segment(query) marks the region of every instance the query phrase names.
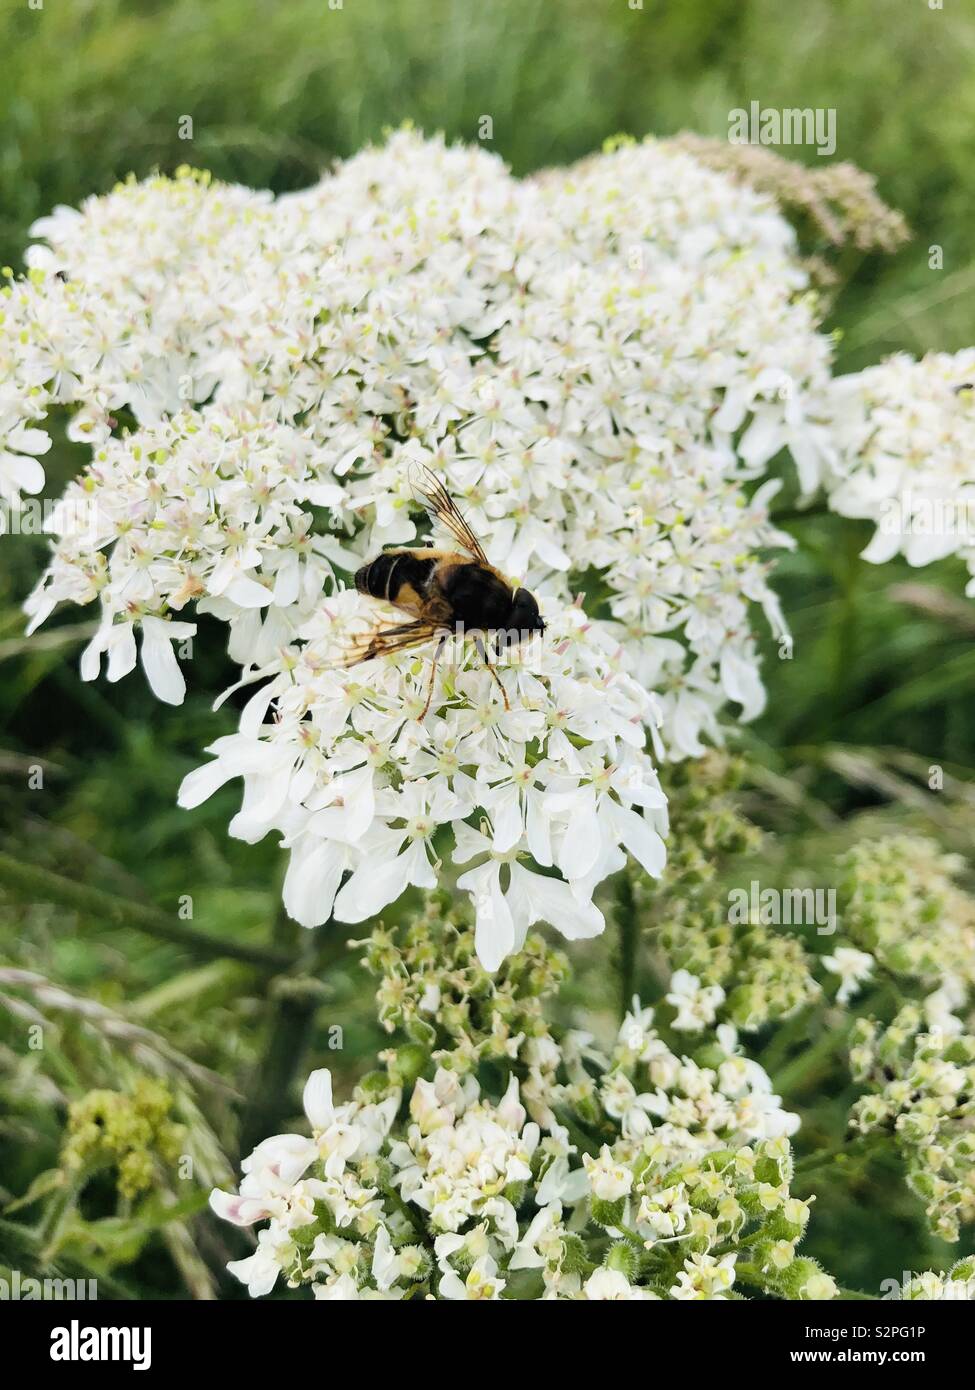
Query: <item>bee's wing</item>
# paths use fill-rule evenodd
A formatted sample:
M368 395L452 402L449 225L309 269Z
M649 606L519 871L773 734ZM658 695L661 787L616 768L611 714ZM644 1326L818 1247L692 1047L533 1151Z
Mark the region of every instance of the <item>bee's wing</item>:
M443 633L444 629L433 623L421 619L409 623L397 624L378 623L363 633L354 635L337 664L344 669L383 655L399 651L422 644Z
M462 548L481 564L488 565L487 558L480 543L454 502L443 482L425 465L410 477L415 495L425 509L447 529Z

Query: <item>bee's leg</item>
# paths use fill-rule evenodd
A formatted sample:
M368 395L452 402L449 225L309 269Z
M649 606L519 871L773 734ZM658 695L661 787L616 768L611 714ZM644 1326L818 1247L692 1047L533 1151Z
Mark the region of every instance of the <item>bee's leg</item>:
M485 667L491 674L493 679L501 693L506 712L510 711L510 705L507 693L495 667L488 655L486 646L479 635L475 634L473 640L477 651Z
M449 634L445 634L440 638L434 651L425 704L417 722L422 722L428 712L432 699L438 661Z

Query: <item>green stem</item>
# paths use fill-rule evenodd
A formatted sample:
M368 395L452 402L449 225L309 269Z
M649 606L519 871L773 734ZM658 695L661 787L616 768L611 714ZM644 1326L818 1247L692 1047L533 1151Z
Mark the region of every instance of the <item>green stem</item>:
M418 1213L406 1201L398 1190L391 1184L383 1184L381 1189L386 1200L407 1219L417 1234L421 1244L432 1248L433 1242L429 1232Z
M276 940L290 944L296 932L303 936L297 963L297 974L280 982L282 986L271 1004L266 1045L250 1088L251 1100L242 1120L240 1142L241 1156L246 1155L263 1139L274 1133L281 1120L293 1112L292 1087L303 1066L316 1013L322 1001L317 975L345 956L347 948L343 928L332 920L317 929L306 931L289 920L282 908L275 927Z
M832 703L832 717L840 728L850 703L848 673L856 665L859 620L858 599L858 584L862 563L860 554L863 540L857 528L844 529L842 554L834 572L841 592L839 620L835 632L833 701L826 703L827 717Z
M0 883L21 901L52 903L101 920L111 926L131 928L180 946L205 959L230 958L267 970L278 970L292 965L292 957L279 951L223 939L179 921L154 905L136 902L81 883L40 866L0 853Z
M843 1164L854 1159L866 1157L879 1138L875 1135L870 1135L836 1144L808 1155L796 1161L794 1171L794 1181L806 1179L809 1175L835 1163Z
M812 1080L817 1079L821 1069L830 1062L835 1052L846 1044L847 1030L831 1031L827 1029L813 1045L776 1073L774 1079L776 1088L783 1096L794 1095Z
M624 1018L629 1011L635 990L636 968L639 931L632 882L629 873L624 870L618 877L616 897L616 915L619 934L619 949L620 1019Z
M758 1265L752 1262L737 1262L735 1268L736 1281L764 1290L768 1288L768 1282ZM874 1296L857 1290L853 1290L837 1286L837 1298L842 1301L849 1300L876 1301Z

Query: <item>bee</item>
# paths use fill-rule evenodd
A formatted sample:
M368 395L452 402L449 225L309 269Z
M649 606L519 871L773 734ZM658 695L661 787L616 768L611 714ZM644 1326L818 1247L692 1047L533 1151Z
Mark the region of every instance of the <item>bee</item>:
M455 632L472 634L479 655L500 690L506 710L510 708L507 694L487 651L486 638L508 647L531 634L546 630L535 597L524 588L515 586L489 562L481 545L441 480L425 468L420 480L414 480L414 491L423 508L451 534L459 550L424 547L395 547L383 551L355 572L354 583L358 593L386 602L412 616L410 621L396 624L379 624L356 641L343 665L347 667L389 653L436 641L426 701L420 719L424 719L431 702L437 663L447 639Z

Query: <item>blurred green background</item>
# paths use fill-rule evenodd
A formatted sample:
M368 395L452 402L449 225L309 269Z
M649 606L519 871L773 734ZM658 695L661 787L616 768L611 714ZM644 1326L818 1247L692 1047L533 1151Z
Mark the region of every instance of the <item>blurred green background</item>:
M644 0L479 0L291 0L278 6L251 0L49 0L37 11L23 1L0 12L0 260L19 268L30 222L54 206L108 190L118 177L190 163L254 186L295 189L401 120L473 141L482 115L493 117L493 147L520 173L585 156L615 132L727 136L729 111L757 99L763 106L836 108L837 154L876 175L881 196L906 214L915 236L895 257L854 257L827 326L841 328L837 366L851 371L895 350L957 349L973 341L974 249L975 13L953 0L937 11L919 0L806 0L800 8L772 0ZM297 936L277 910L282 858L274 842L245 847L225 835L240 794L233 785L191 814L176 809L176 787L210 740L234 727L233 708L212 714L209 699L232 678L219 628L202 621L185 705L176 711L153 702L138 674L115 686L82 684L76 675L83 614L66 614L28 643L19 606L44 564L43 540L4 536L0 572L0 850L28 876L17 888L10 862L0 912L0 964L18 963L123 1013L246 1090L273 1016L264 974L243 962L218 961L132 927L132 915L157 909L173 919L181 894L193 896L193 927L231 942L292 948ZM896 564L877 571L858 560L869 530L814 511L784 522L800 546L782 565L780 587L796 638L795 659L782 662L766 641L769 711L742 739L756 769L749 812L799 845L812 828L834 835L846 816L888 803L958 849L968 849L972 815L937 809L920 794L933 762L966 785L975 762L973 610L958 599L965 576L952 562L917 575ZM14 1099L0 1125L0 1202L20 1193L55 1160L65 1099L120 1075L125 1042L95 1043L77 1015L63 1009L50 1105L28 1103L12 1031L0 1046L0 1074ZM352 1076L378 1041L367 998L353 965L330 970L310 1026L315 1053ZM935 1259L904 1197L888 1233L866 1227L863 1280L899 1276L903 1261ZM174 1237L169 1253L181 1273L146 1256L128 1277L125 1292L178 1292L210 1285ZM824 1229L839 1248L859 1206L853 1196ZM235 1105L214 1099L214 1125L232 1152ZM65 447L51 459L53 495L80 457ZM344 1052L324 1056L331 1023L346 1027ZM97 896L74 900L64 880L86 884ZM780 151L808 164L821 163L813 148ZM193 141L178 139L180 117L193 116ZM943 247L943 270L929 269L928 247ZM27 790L32 768L40 766L44 785ZM897 586L923 582L909 603Z

